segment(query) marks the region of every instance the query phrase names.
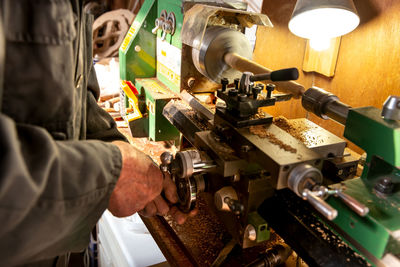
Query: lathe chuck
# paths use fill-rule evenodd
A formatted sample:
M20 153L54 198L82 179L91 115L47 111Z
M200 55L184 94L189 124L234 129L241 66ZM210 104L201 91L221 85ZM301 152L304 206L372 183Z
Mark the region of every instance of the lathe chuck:
M215 82L219 82L221 78L225 78L232 79L240 77L241 72L230 67L224 60L224 56L228 53L235 53L247 59L251 59L252 53L251 45L243 33L232 29L216 26L206 28L206 31L202 41L201 36L197 36L194 41L194 46L192 49L192 56L193 62L197 70L202 74ZM201 42L201 46L199 50L195 48L199 42Z

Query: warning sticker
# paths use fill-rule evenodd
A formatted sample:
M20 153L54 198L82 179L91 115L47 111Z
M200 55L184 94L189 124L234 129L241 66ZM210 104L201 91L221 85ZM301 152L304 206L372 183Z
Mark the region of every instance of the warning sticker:
M181 49L174 46L165 41L163 41L159 38L157 38L157 70L170 81L174 84L179 87L180 85L181 63Z

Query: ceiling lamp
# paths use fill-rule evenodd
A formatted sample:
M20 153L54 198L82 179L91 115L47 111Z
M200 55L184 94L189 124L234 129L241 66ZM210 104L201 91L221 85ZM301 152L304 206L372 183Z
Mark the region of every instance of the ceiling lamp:
M330 39L346 34L354 30L359 24L360 20L352 0L298 0L295 7L290 21L289 22L289 30L296 35L303 38L310 39L310 46L316 50L323 50L329 48Z

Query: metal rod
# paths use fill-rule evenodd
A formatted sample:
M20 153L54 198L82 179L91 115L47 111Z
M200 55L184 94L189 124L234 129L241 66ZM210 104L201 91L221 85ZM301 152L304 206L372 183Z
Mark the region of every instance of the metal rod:
M338 213L337 210L332 207L322 199L316 196L313 192L308 189L304 189L302 194L305 199L316 209L329 220L332 220L336 218Z
M352 197L351 196L340 191L339 190L336 194L343 202L355 212L359 215L363 217L368 214L369 210L369 208Z

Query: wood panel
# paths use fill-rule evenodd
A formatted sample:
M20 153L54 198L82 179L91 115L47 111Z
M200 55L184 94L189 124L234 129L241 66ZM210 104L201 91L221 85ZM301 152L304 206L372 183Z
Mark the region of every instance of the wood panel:
M380 108L389 94L400 95L400 0L354 0L355 4L361 19L361 23L358 28L351 33L342 37L334 78L328 78L318 74L302 72L299 82L307 88L313 85L320 87L335 94L344 102L354 107L373 106ZM306 41L291 34L287 27L288 22L295 4L295 0L283 1L264 0L262 12L268 15L275 27L271 28L259 27L254 55L255 61L267 67L274 69L288 67L296 67L301 69L304 55ZM310 119L339 136L343 134L343 126L331 121L325 121L305 112L301 106L300 101L296 100L289 104L283 103L267 110L274 115L282 115L292 118L309 116ZM359 152L362 152L353 145L349 146Z
M307 42L302 69L306 72L316 72L321 74L327 77L333 77L335 72L337 60L340 44L341 37L331 38L329 49L319 51L312 49L310 45L310 41L307 40Z

